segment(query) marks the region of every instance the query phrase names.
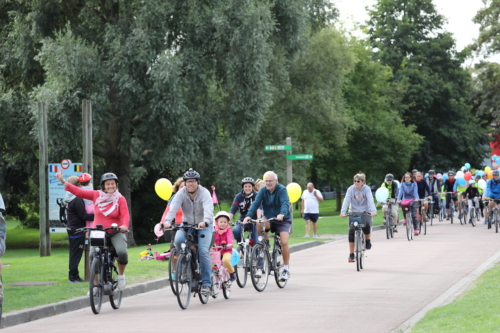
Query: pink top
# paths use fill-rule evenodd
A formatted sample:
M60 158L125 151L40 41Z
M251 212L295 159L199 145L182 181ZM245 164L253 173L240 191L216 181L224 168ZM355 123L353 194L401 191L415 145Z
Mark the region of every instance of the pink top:
M103 228L111 227L112 223L116 223L119 227L123 225L128 228L130 223L130 218L127 203L125 197L121 196L118 200L116 207L114 207L113 202L106 202L99 205L95 205L94 216L94 225L102 225ZM95 203L101 194L101 191L82 189L67 182L65 182L65 190L70 192L80 198L91 200ZM108 232L113 233L114 231L110 229Z
M227 227L229 228L226 228L224 233L220 234L219 235L220 230L216 230L215 235L215 245L217 246L221 246L222 242L225 241L227 245L229 245L233 243L233 238L231 228ZM232 248L226 248L221 251L221 254L230 253L232 253Z

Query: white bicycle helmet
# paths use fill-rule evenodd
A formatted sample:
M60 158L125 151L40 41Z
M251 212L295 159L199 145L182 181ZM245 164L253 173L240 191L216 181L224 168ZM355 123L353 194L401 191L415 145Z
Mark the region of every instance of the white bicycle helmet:
M469 180L469 185L475 185L475 180L471 180L473 179Z

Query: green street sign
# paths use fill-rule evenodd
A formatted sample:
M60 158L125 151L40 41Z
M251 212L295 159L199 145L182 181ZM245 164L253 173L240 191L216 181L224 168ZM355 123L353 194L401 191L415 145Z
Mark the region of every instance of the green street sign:
M302 154L300 155L287 155L287 160L311 160L313 159L313 155L311 154Z
M279 150L283 151L290 150L292 149L291 145L266 145L265 148L266 151L270 151Z

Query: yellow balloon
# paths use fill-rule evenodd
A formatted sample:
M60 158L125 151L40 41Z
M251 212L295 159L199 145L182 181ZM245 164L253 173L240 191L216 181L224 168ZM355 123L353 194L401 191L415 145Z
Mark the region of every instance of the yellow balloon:
M265 178L265 174L264 174L262 179L265 181L266 179Z
M159 178L155 184L155 190L158 196L162 199L168 201L170 198L172 194L172 186L171 182L167 179L163 178L160 179Z
M491 171L491 167L487 166L488 167L485 167L484 171L486 172L484 173L489 173Z
M290 203L294 203L298 201L301 196L302 192L300 185L296 183L291 183L286 186L290 201Z

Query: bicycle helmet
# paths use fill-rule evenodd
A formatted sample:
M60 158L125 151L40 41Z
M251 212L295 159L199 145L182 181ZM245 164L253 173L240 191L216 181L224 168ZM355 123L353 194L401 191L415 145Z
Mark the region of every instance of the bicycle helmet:
M252 186L255 186L255 182L253 178L249 177L246 177L242 179L241 184L243 188L243 185L247 183L252 184Z
M81 184L90 182L90 181L92 178L90 174L86 173L82 173L78 178L78 182L81 183Z
M493 170L492 173L493 176L499 176L499 171L497 170Z
M454 171L450 171L449 170L448 175L452 175L455 176L455 172Z
M413 169L412 172L412 174L418 172L418 170L417 169Z
M435 171L433 170L429 170L428 173L430 175L435 175Z
M471 180L473 179L469 180L469 185L475 185L475 180Z
M385 177L386 181L390 181L394 180L394 176L393 175L389 173L389 175L388 173Z
M231 219L229 213L225 211L220 211L215 215L214 220L215 221L216 221L222 216L227 217L228 221L232 220Z
M102 175L101 180L101 187L104 187L104 182L108 180L115 180L118 185L118 177L113 173L106 173Z
M191 167L188 171L187 170L183 176L183 180L185 181L189 179L196 179L198 182L199 184L200 178L200 174L192 169Z

